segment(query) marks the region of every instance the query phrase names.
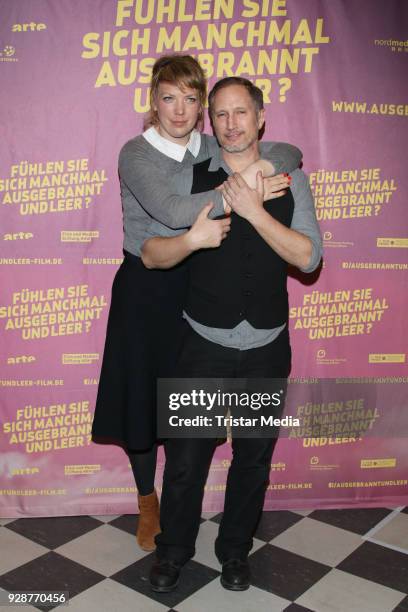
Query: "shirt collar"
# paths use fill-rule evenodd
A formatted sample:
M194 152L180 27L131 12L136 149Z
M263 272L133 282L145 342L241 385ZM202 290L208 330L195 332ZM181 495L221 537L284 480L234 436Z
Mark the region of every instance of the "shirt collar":
M197 130L193 130L190 136L189 142L184 146L177 144L166 139L160 135L153 125L143 133L144 138L155 148L165 155L181 163L187 150L188 149L194 157L197 157L201 146L201 134Z
M210 172L214 172L220 169L221 167L228 175L232 174L232 171L226 163L222 155L222 150L220 146L218 149L213 155L210 163L208 169Z

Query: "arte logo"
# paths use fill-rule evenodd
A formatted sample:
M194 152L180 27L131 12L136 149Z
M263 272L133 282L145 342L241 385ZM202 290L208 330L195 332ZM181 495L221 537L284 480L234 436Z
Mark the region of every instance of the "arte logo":
M29 355L21 355L23 356L9 357L7 360L7 364L10 365L16 365L30 363L35 362L36 360L35 356Z
M20 32L35 31L39 31L43 30L47 28L46 24L42 23L39 23L31 22L29 23L19 24L15 24L11 27L12 32Z
M33 238L33 234L29 232L17 232L19 233L8 234L4 234L4 235L3 239L8 241L13 240L24 239L28 239Z
M16 50L14 46L10 45L5 45L0 51L0 61L5 62L15 62L19 60L16 56Z
M11 472L12 476L24 475L36 474L40 472L40 469L37 467L27 467L25 468L13 468Z
M284 462L280 462L276 463L271 463L271 470L274 471L285 471L286 469L286 463Z

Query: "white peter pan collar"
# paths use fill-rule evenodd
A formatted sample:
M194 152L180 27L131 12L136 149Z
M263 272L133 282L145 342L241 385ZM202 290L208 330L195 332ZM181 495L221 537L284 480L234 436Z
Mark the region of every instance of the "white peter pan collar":
M194 157L197 157L201 144L201 135L199 131L193 130L190 136L189 142L184 146L180 145L168 140L159 134L155 127L151 127L143 133L143 137L155 148L165 155L181 163L183 159L187 149L191 152Z

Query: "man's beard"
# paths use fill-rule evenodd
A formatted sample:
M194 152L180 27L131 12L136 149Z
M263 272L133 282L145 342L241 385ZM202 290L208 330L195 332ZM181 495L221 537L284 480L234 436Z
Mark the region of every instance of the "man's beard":
M245 151L250 148L257 139L258 138L255 138L250 141L243 142L239 144L232 144L230 145L223 142L221 145L222 149L229 153L240 153Z

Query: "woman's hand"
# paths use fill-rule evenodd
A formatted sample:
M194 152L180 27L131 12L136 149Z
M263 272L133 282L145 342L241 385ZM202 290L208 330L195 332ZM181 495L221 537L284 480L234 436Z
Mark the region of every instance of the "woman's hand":
M213 220L207 217L214 205L211 201L200 212L195 222L185 236L186 239L191 250L194 251L204 248L214 248L219 247L221 243L226 237L230 229L231 220L230 217L226 218Z
M268 200L280 197L286 193L286 189L290 187L291 182L291 178L286 172L285 174L281 174L270 177L263 177L264 189L264 202Z
M280 197L285 194L286 190L290 185L291 178L287 173L283 174L274 175L275 170L272 164L267 160L263 159L259 159L248 166L245 170L240 173L242 177L251 188L256 189L256 176L259 170L262 172L264 184L264 201Z

